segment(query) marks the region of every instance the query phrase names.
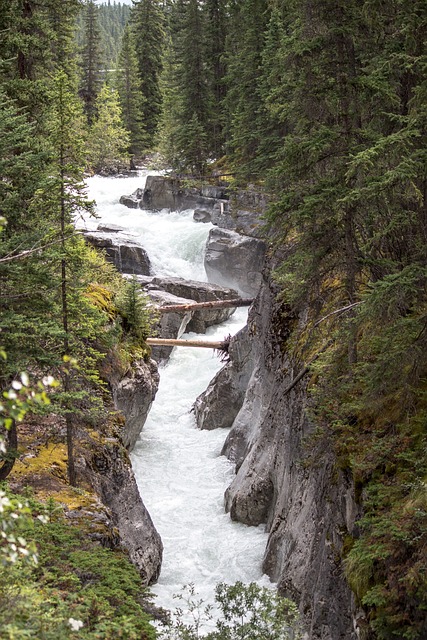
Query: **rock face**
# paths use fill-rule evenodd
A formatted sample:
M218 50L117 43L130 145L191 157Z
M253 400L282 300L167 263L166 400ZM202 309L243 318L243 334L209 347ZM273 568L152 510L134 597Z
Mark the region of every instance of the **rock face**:
M270 536L262 565L264 570L278 584L279 592L297 601L304 620L307 640L357 640L354 626L355 606L351 592L344 578L340 560L344 535L354 533L354 524L357 513L350 479L340 470L328 445L327 436L316 433L306 414L307 401L304 378L289 394L284 392L301 368L290 360L285 351L291 318L286 322L286 310L276 303L274 286L266 280L250 312L247 334L242 334L242 353L252 352L249 369L244 375L249 381L243 402L224 446L223 453L236 463L236 476L226 493L226 507L232 518L249 525L265 524ZM196 409L204 424L220 423L219 416L226 411L230 384L239 385L238 381L231 383L227 373L217 381L218 385L225 381L224 393L221 386Z
M110 228L108 233L103 231L89 232L85 233L86 240L94 247L105 250L107 260L113 263L120 272L128 274L150 275L150 262L147 254L143 247L131 240L118 235L118 230L110 230Z
M122 412L125 418L125 427L122 439L124 445L129 451L133 448L145 422L158 388L159 382L159 376L156 363L153 360L148 363L141 361L134 365L128 375L120 380L112 384L113 398L116 409Z
M115 439L110 443L106 444L94 451L90 463L93 476L93 483L104 504L108 506L113 515L113 520L119 531L119 535L129 554L131 561L138 569L145 584L149 585L156 581L159 575L161 566L163 546L161 540L141 499L127 452Z
M214 282L223 286L230 286L235 288L244 296L255 296L260 288L262 278L261 274L264 263L266 251L266 244L261 240L247 236L243 236L235 232L218 228L210 229L205 256L205 268L210 282Z
M188 209L195 209L194 218L195 222L211 222L215 225L222 228L236 231L244 235L257 237L263 213L267 205L267 197L254 189L250 189L230 194L227 186L215 186L207 184L199 187L188 187L178 178L173 178L165 176L147 176L145 189L138 189L129 195L123 195L120 199L120 203L128 207L155 210L168 209L172 211Z
M253 364L250 341L247 337L247 326L231 339L229 349L230 361L218 372L209 385L206 391L197 398L193 406L197 424L200 429L212 430L218 428L227 428L231 427L243 403L245 394Z
M223 201L223 207L228 205L228 196L224 187L218 187L207 185L199 188L193 187L188 188L184 187L180 179L162 176L147 176L143 197L140 202L140 207L146 209L151 209L155 210L168 209L175 211L187 209L198 209L206 211L212 211L219 201Z
M116 410L120 410L124 418L124 424L120 426L120 436L109 437L93 443L90 457L86 459L86 465L89 471L92 485L112 514L113 521L119 532L120 540L127 550L131 560L138 569L145 584L149 585L157 580L161 567L163 546L159 535L155 528L148 512L141 499L127 451L132 448L145 422L159 383L157 367L154 361L149 362L139 361L123 376L119 376L114 368L108 375Z

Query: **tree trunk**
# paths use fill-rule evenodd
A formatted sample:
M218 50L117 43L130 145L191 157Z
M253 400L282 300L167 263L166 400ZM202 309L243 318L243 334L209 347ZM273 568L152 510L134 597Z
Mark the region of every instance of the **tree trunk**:
M5 458L1 467L0 468L0 482L6 479L12 470L15 463L18 444L17 430L16 421L12 420L12 425L10 429L7 434L6 451Z
M195 302L187 304L165 306L158 309L161 313L177 312L181 311L183 312L207 308L208 309L220 309L250 306L254 299L242 299L237 299L215 301L199 302L200 303Z
M188 340L153 338L148 338L146 341L147 344L153 346L169 346L173 347L178 346L193 347L204 348L208 348L220 350L227 350L229 344L226 340L222 342L214 342L194 340Z

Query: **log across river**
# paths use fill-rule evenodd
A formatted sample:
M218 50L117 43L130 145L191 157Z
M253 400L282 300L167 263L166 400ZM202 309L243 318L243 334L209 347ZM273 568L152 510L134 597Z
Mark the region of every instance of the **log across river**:
M160 387L147 421L131 457L141 496L163 540L164 556L161 574L158 582L153 588L159 606L174 609L177 603L173 596L186 584L193 583L196 590L205 601L212 601L215 586L218 582L255 581L269 585L268 579L262 575L261 564L267 538L263 527L250 527L232 522L223 505L223 496L234 475L234 466L220 454L228 430L201 431L197 429L191 408L196 398L207 386L222 364L211 349L184 348L174 350L168 363L160 368ZM87 228L96 228L99 222L119 225L127 229L147 249L155 275L206 281L203 260L204 249L210 225L194 223L192 210L179 213L161 212L157 213L128 208L118 203L120 196L143 186L143 177L120 179L95 177L88 180L89 196L97 201L98 220L87 220ZM241 307L221 326L209 328L206 335L185 334L182 339L221 343L227 335L236 333L246 322L247 309Z

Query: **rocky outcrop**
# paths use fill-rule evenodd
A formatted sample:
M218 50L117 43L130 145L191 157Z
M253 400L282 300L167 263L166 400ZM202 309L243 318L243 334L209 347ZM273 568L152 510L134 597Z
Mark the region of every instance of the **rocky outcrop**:
M263 563L264 571L278 583L279 592L297 601L304 620L307 640L357 640L354 625L355 605L352 594L344 578L341 562L344 535L353 534L357 509L353 499L352 482L339 467L330 448L327 435L316 431L307 416L307 398L304 379L287 394L289 384L299 372L302 365L291 361L286 352L286 345L291 326L295 321L276 300L276 289L270 281L265 280L257 299L250 311L247 334L241 334L243 352L252 351L251 372L244 373L249 380L243 402L222 451L236 464L236 476L226 493L226 507L232 518L249 525L265 524L269 537ZM220 386L201 410L202 418L214 423L224 410L223 394L227 398L230 380L226 374L224 392Z
M249 236L258 237L260 227L263 221L262 217L268 202L267 196L254 188L230 192L228 186L224 185L217 186L208 184L197 186L190 186L182 180L176 177L160 176L147 176L145 189L138 189L129 195L123 195L120 199L120 203L128 207L155 210L168 209L172 211L178 211L186 209L194 209L194 221L199 222L210 222L216 226Z
M148 363L141 361L133 365L128 374L120 380L113 382L112 387L114 404L117 410L121 411L125 418L125 428L123 429L122 440L125 447L129 450L133 448L145 422L158 388L159 382L159 376L156 363L152 360Z
M261 274L264 263L266 251L266 244L261 240L252 237L244 236L232 231L218 228L214 228L210 230L206 248L204 264L209 281L225 286L233 287L243 296L253 296L257 294L262 280Z
M207 211L213 211L215 206L220 206L219 202L223 202L223 208L228 206L228 196L225 188L208 185L197 187L186 187L180 179L164 176L148 176L147 179L142 199L140 201L140 208L157 210L166 209L177 211L188 209L197 209Z
M197 398L193 406L197 424L200 429L212 430L218 428L227 428L231 427L243 403L249 379L253 366L251 346L250 342L247 338L247 326L231 339L228 352L230 357L229 362L218 372L209 385L206 391Z
M175 311L171 312L161 312L156 329L157 336L168 339L173 339L180 338L185 331L191 318L191 312L182 312ZM183 305L188 304L189 300L175 296L172 294L161 290L149 289L147 292L151 300L159 307L165 307L173 305ZM172 351L173 347L163 346L152 346L152 357L158 362L168 359Z
M108 362L104 372L110 384L115 408L123 417L110 433L110 437L104 437L93 442L91 456L85 461L91 473L91 484L100 496L102 501L110 510L122 543L127 550L131 560L138 569L145 584L149 585L156 581L160 573L163 545L139 493L128 452L134 445L144 425L159 385L159 376L156 363L152 360L148 362L141 360L132 364L124 375L120 375L116 366L108 367Z
M232 299L238 297L236 291L216 285L202 282L185 280L180 278L169 278L153 277L145 286L146 293L155 304L163 309L161 313L157 331L158 336L164 338L180 338L185 331L189 332L204 333L209 326L220 324L233 314L235 308L223 309L202 309L189 311L184 308L182 312L178 310L167 312L166 307L179 305L184 306L192 302L202 302ZM157 361L167 359L172 351L172 347L156 346L152 348L153 358Z
M127 274L133 274L150 275L150 262L147 253L141 245L127 238L120 236L117 229L108 232L100 231L85 233L85 238L90 244L98 249L104 250L107 260L113 263L120 272Z
M118 529L120 538L126 549L133 564L137 567L145 585L149 585L156 581L159 575L161 566L163 546L159 535L154 526L149 514L141 500L127 451L116 439L111 438L110 442L105 442L95 448L88 463L92 473L92 484L104 503L110 510L112 514L113 522Z
M209 283L180 279L182 278L159 278L155 277L152 281L152 286L157 286L163 290L185 301L186 304L193 302L202 302L226 300L234 299L239 297L237 292L233 289ZM234 313L234 308L227 309L203 309L191 311L185 330L189 332L201 333L205 333L208 327L220 324L229 318ZM169 303L165 302L162 306L167 307Z

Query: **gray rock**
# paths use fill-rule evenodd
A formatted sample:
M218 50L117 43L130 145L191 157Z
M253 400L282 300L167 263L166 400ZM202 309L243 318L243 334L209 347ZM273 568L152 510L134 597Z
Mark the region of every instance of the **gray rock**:
M196 222L207 223L211 222L212 218L211 213L205 210L200 209L196 209L193 214L193 218Z
M261 240L247 236L243 236L235 232L223 229L215 228L210 230L207 243L204 264L209 281L225 286L235 287L243 296L253 296L257 294L262 280L261 274L264 263L266 251L266 244Z
M139 188L130 195L121 195L119 202L125 206L129 207L134 209L139 208L140 201L143 196L143 189Z
M103 232L116 233L123 232L126 230L122 227L114 224L104 223L102 223L97 226L97 231Z
M139 571L145 585L150 585L158 579L161 567L163 546L159 535L155 528L147 510L142 502L126 449L116 441L107 443L94 449L92 456L88 463L92 476L92 482L102 501L111 510L114 524L118 529L120 537L129 554L130 559Z
M326 434L313 436L314 428L307 417L307 398L304 378L289 394L284 391L303 365L290 360L284 348L294 318L287 317L287 310L276 301L276 290L270 282L265 282L250 312L247 337L252 342L253 368L243 403L224 446L223 453L236 463L237 474L226 493L226 506L233 519L252 525L266 524L269 536L263 563L263 570L278 583L279 591L297 602L304 620L307 640L356 640L355 623L356 608L353 596L345 580L340 560L344 534L354 535L357 508L354 502L351 480L337 465ZM218 400L222 394L220 388L215 395ZM210 413L215 414L215 407L210 406Z
M181 179L164 176L147 176L143 197L139 206L145 209L151 209L155 210L168 209L176 211L201 208L207 211L212 211L218 200L218 194L224 195L224 189L215 187L202 187L200 188L183 186Z
M133 449L137 439L144 425L159 385L159 376L157 367L154 361L147 363L141 361L134 365L128 375L120 380L112 384L113 396L116 409L122 412L125 418L125 428L123 432L122 439L124 446L129 450Z
M193 406L197 424L200 429L212 430L218 428L227 428L231 427L243 403L249 379L253 366L250 341L246 338L247 329L246 327L231 339L229 350L230 361L218 372L209 385L206 391L199 395Z
M100 231L96 232L88 232L84 234L87 241L93 246L99 249L104 249L107 260L113 263L120 272L131 274L150 275L150 262L147 253L141 245L131 240L120 237L116 237L115 233L111 235Z
M179 312L161 313L159 322L156 328L156 332L159 337L170 339L175 339L180 338L185 331L191 318L191 312ZM169 305L188 304L189 300L174 295L165 291L153 289L149 289L147 293L149 297L157 306L166 307ZM152 346L152 357L158 362L169 358L173 348L166 346Z
M202 302L227 300L239 297L236 291L232 289L209 283L186 280L179 278L160 278L153 277L152 285L182 299L186 299L186 304L193 302ZM208 327L220 324L230 317L234 313L234 308L227 309L202 309L190 312L188 323L185 330L197 333L205 333ZM167 307L167 303L162 305Z

